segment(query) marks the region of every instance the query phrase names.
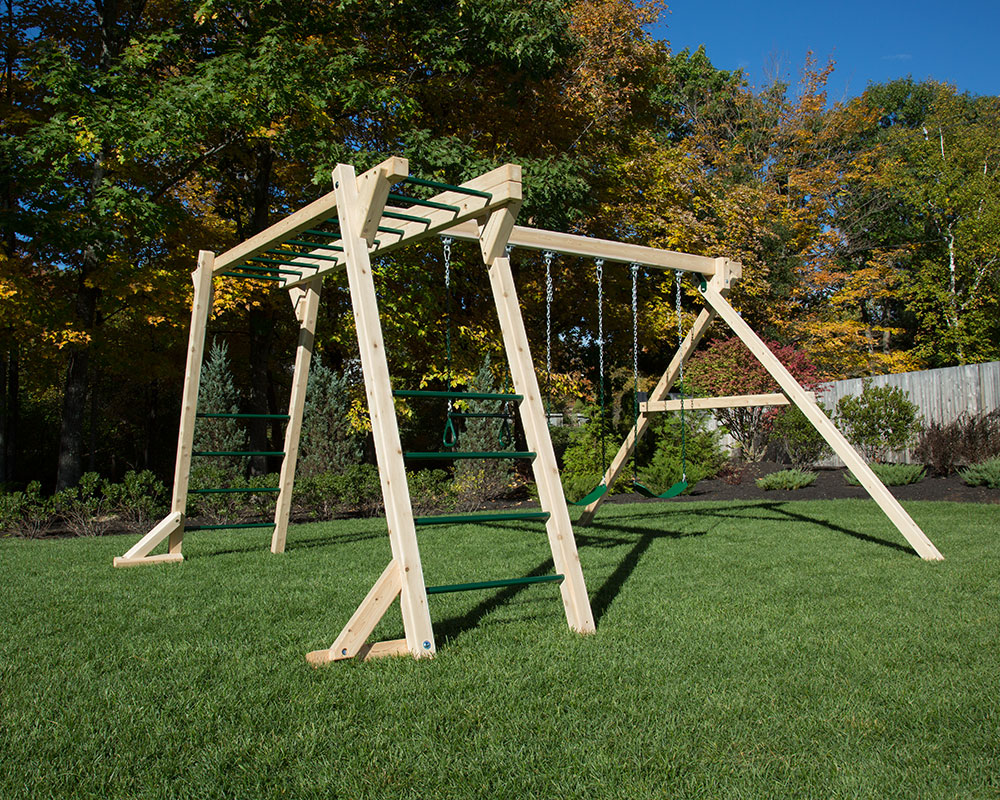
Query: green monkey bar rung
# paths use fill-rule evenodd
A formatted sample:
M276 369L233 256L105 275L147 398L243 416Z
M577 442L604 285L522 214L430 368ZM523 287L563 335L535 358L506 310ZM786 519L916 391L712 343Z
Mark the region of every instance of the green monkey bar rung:
M458 584L431 586L426 587L426 593L430 595L473 590L477 590L553 582L560 582L565 579L563 574L554 574L556 575L537 576Z
M395 219L406 221L422 223L426 225L430 225L432 221L426 218L394 211L383 210L382 216L386 218Z
M286 280L283 278L270 275L247 272L223 272L218 274L222 276L238 278L259 280L268 281L276 281L280 282Z
M290 419L289 415L279 414L234 413L226 413L200 412L195 415L200 418L219 418L242 419L277 419L286 421Z
M280 487L260 487L258 488L222 488L200 489L189 489L187 494L206 494L229 493L259 493L276 492L280 491Z
M435 201L412 197L407 196L394 193L389 193L387 199L396 202L400 202L409 203L413 205L448 211L455 213L459 213L462 207L442 203Z
M256 272L263 275L277 275L288 274L302 276L301 271L297 270L282 269L277 267L255 267L251 265L241 265L237 268L250 272ZM268 259L268 263L290 264L294 262L275 261ZM264 259L253 259L256 261L264 261Z
M393 234L401 237L405 235L405 231L401 229L385 227L386 226L378 226L377 231Z
M282 266L297 266L309 269L318 269L314 265L304 264L297 262L258 257L254 257L247 260L257 263L272 264ZM284 274L293 274L302 275L300 271L282 270L272 270L272 272L280 272Z
M438 189L444 191L452 191L473 196L486 198L490 202L492 199L492 194L484 191L461 186L457 186L430 180L410 176L404 179L405 183Z
M315 229L308 229L301 232L308 234L322 236L328 238L337 239L341 239L342 235L339 233L332 233Z
M282 451L193 451L192 456L219 457L247 457L270 456L283 456L286 454Z
M238 523L202 525L197 525L185 526L184 531L209 530L242 529L261 528L265 528L274 527L274 522L269 523Z
M477 523L484 522L496 522L512 520L548 520L550 516L549 512L540 511L501 513L445 515L430 517L414 517L414 525L421 526L443 524Z
M281 257L298 258L306 257L312 259L324 261L332 261L336 263L339 259L337 257L314 254L289 250L267 250L265 253ZM326 246L326 249L336 249L336 246L330 246Z
M471 400L521 401L525 398L519 394L497 393L483 393L456 391L434 390L394 390L392 396L402 398L417 398L421 397L434 398L447 398Z
M341 251L344 249L338 246L302 240L287 240L281 244L287 244L301 246L307 246L313 248L328 250L334 250ZM320 257L318 256L309 256L312 257ZM335 261L339 259L334 258Z
M474 459L532 459L536 457L536 453L531 451L465 451L461 452L445 451L436 451L432 452L407 452L403 453L404 458L414 460L451 460Z

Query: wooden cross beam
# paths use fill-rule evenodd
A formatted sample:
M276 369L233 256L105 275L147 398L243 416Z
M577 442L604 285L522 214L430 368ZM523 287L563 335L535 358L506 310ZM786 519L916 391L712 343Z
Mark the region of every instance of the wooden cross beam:
M683 410L707 410L723 408L784 406L790 404L789 399L782 393L759 394L721 397L696 397L673 400L646 401L640 403L639 410L641 414L661 412L671 412ZM815 392L806 392L811 398L815 402Z

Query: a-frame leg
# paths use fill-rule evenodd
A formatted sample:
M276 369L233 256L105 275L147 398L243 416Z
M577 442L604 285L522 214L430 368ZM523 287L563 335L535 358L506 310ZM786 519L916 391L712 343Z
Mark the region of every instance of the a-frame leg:
M154 563L177 562L183 559L181 552L183 537L200 379L207 327L212 305L212 282L215 254L209 251L200 251L197 268L192 273L194 289L176 457L171 512L123 556L114 558L114 566L123 567ZM164 539L168 539L168 554L150 557L151 551Z
M521 315L509 260L505 255L493 260L489 273L515 392L523 396L519 408L528 448L536 454L532 466L542 509L550 514L545 525L556 571L565 577L560 585L567 620L571 629L580 633L595 632L595 625L556 460L549 432L542 399L530 354L528 340Z
M346 262L346 269L358 338L362 366L394 565L399 576L399 594L407 649L414 657L431 656L436 652L406 475L368 250L369 243L363 236L374 228L367 222L379 215L373 212L368 203L383 203L388 191L388 175L376 178L385 184L380 187L365 186L361 188L369 202L361 201L356 175L352 167L341 164L334 170L334 185ZM388 606L370 595L336 641L353 636L352 624L362 614L372 629ZM329 660L351 657L344 653L331 650Z
M856 477L890 520L919 555L926 560L943 560L943 556L826 415L811 396L801 386L728 302L714 278L701 290L705 301L730 327L777 382L784 393L802 412Z
M317 278L302 286L290 289L291 298L300 327L288 412L289 417L285 433L284 454L279 481L279 494L275 511L275 528L272 536L271 553L283 553L285 548L304 407L322 284L322 278Z

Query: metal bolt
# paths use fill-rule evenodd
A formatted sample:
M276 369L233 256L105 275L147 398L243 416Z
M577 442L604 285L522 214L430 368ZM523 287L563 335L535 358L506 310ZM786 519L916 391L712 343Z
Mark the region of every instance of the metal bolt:
M430 649L431 645L430 641L424 641L423 644L424 649Z

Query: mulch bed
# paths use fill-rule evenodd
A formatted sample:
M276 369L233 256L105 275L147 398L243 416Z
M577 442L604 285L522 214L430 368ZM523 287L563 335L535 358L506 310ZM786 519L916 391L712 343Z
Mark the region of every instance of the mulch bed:
M814 484L806 488L789 491L779 490L764 491L755 485L756 479L772 472L787 469L788 465L766 462L746 465L727 480L718 478L699 482L692 490L675 501L794 500L842 499L849 498L868 499L869 495L862 486L850 486L845 480L846 469L816 469L817 478ZM956 474L948 477L926 477L917 483L887 488L900 501L919 500L969 502L1000 504L1000 491L983 487L966 486ZM663 502L628 493L608 497L608 502Z

